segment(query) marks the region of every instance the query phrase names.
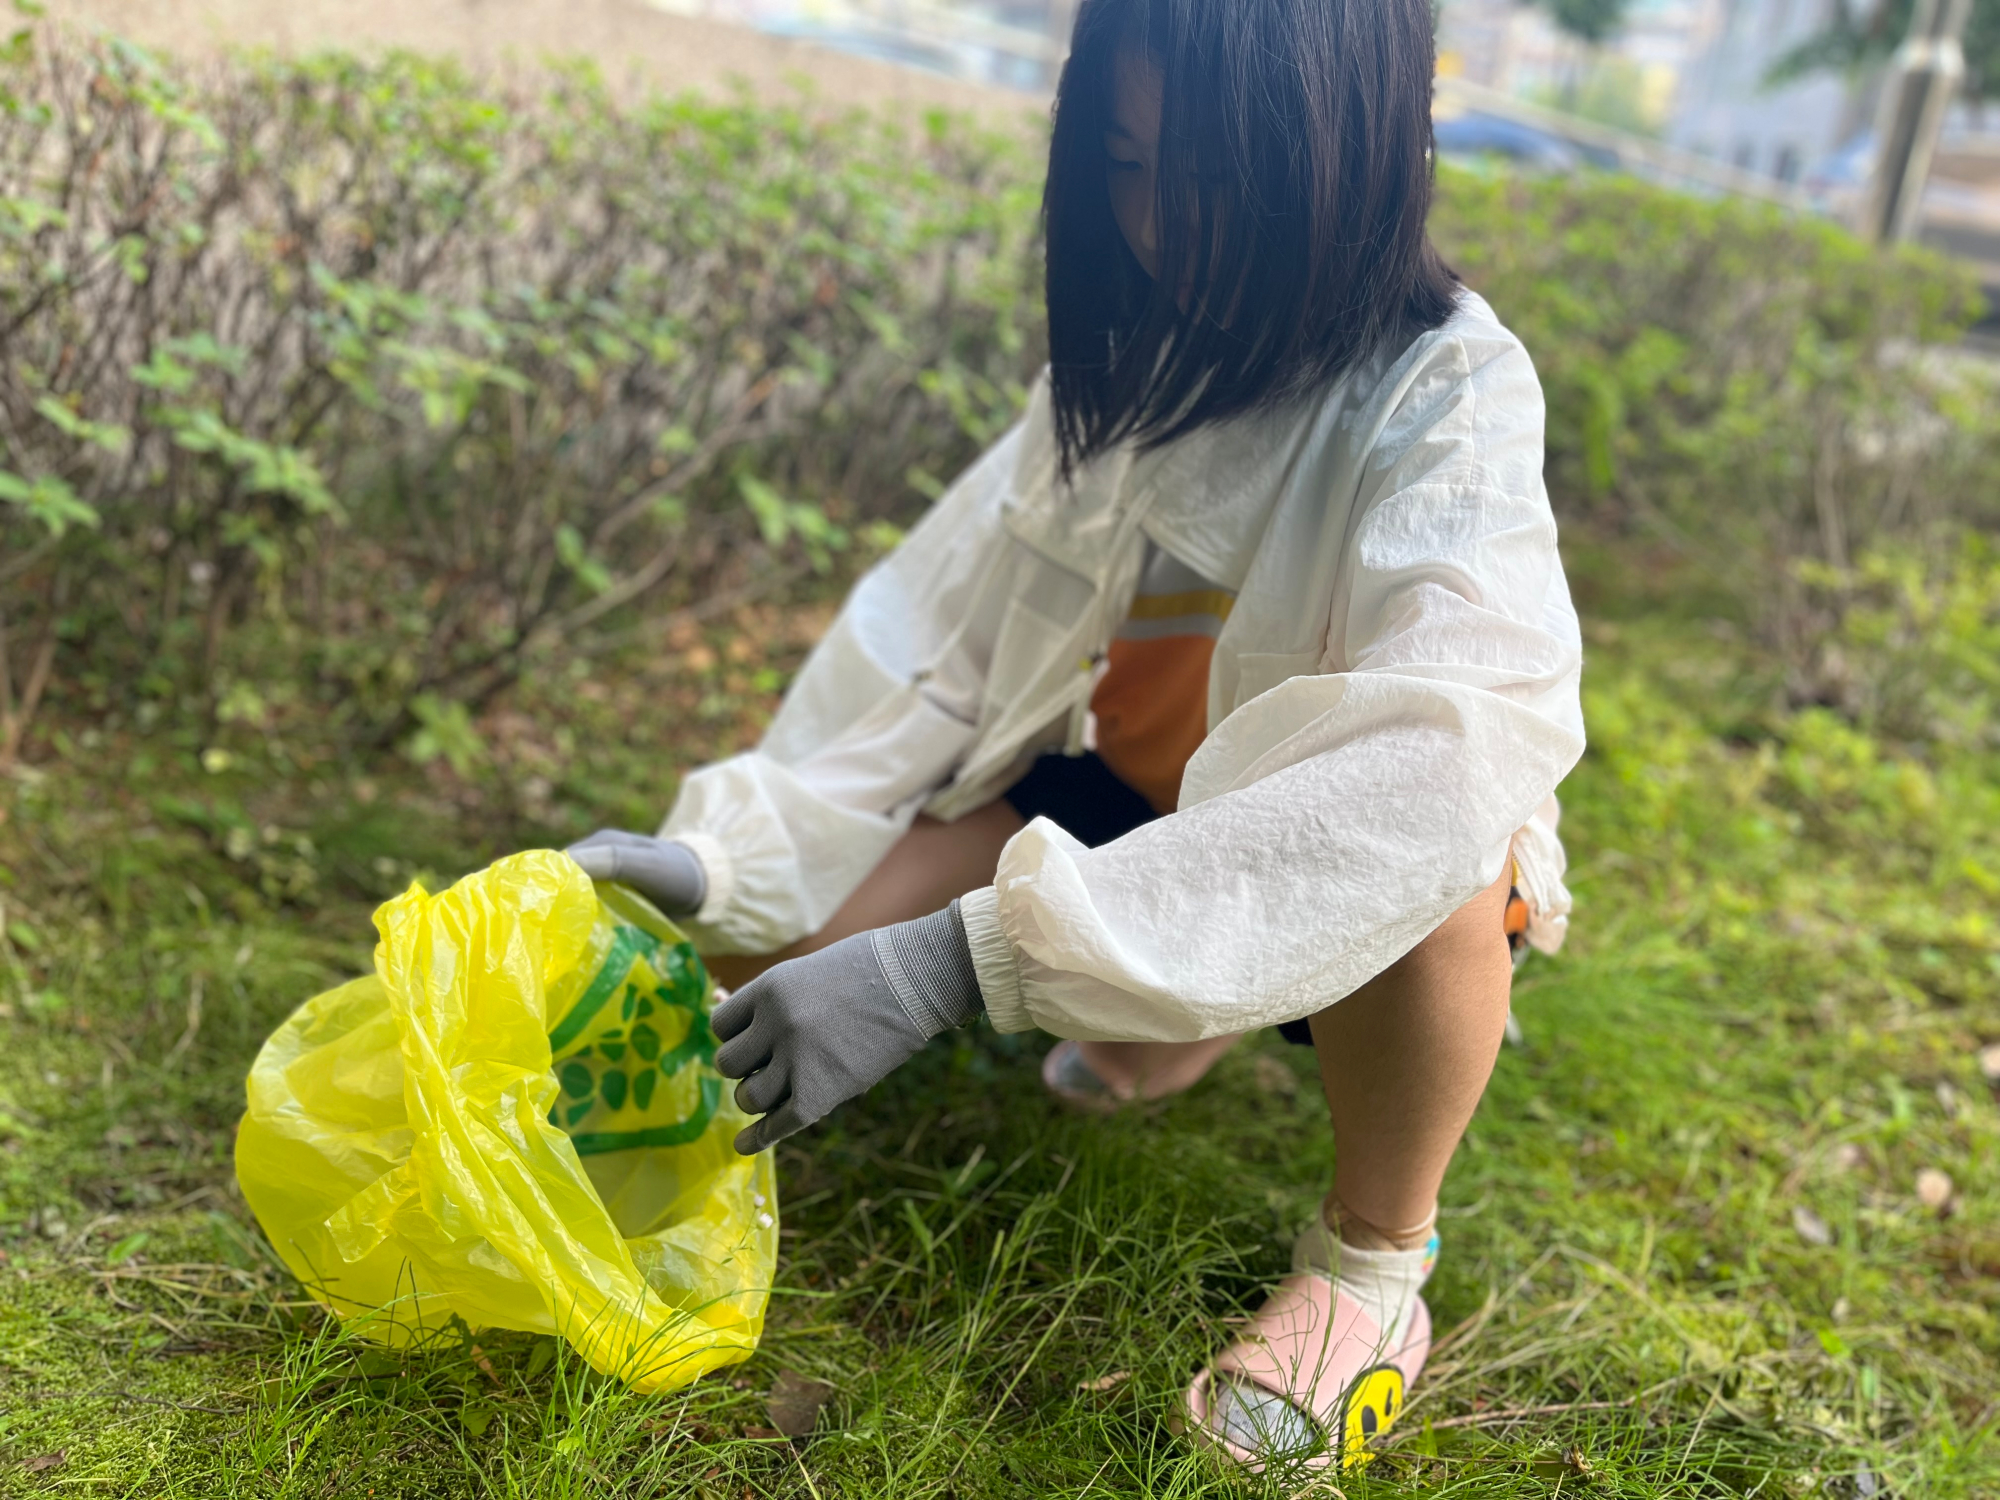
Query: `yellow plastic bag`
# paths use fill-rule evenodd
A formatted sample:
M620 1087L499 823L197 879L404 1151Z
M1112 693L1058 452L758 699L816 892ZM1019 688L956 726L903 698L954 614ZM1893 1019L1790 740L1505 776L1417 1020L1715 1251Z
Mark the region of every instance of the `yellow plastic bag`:
M776 1192L770 1153L739 1158L731 1139L746 1122L713 1064L709 977L680 932L624 887L596 886L565 854L537 851L513 855L433 896L416 886L377 910L376 972L307 1001L268 1041L253 1066L235 1154L239 1183L274 1246L315 1297L372 1337L399 1344L433 1335L455 1315L469 1325L562 1334L592 1366L647 1392L671 1389L750 1355L760 1334L776 1259Z

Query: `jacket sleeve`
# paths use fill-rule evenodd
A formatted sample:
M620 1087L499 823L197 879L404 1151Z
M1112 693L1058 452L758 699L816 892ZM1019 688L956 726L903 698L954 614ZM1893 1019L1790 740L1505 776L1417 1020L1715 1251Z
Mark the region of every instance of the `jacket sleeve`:
M1040 403L961 477L896 548L856 585L827 633L798 673L758 747L688 774L659 833L690 845L704 866L709 888L702 910L684 925L703 952L768 953L822 927L904 832L930 794L949 779L974 739L998 612L999 559L1010 545L1000 523L1002 504L1014 486L1024 426L1041 410Z
M1557 554L1554 522L1540 478L1543 407L1528 356L1516 346L1472 370L1434 413L1396 413L1371 459L1342 557L1321 673L1291 678L1239 707L1219 724L1187 767L1179 810L1093 851L1039 818L1007 845L994 884L961 903L988 1012L1002 1031L1038 1027L1078 1039L1185 1041L1300 1018L1339 1000L1395 961L1501 874L1517 834L1539 814L1582 751L1579 635Z

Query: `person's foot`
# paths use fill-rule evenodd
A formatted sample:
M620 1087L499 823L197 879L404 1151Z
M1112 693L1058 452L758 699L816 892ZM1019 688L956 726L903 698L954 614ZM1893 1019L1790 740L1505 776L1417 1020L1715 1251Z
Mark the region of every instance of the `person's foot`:
M1127 1103L1160 1099L1190 1089L1241 1037L1237 1034L1187 1043L1117 1043L1062 1041L1046 1055L1041 1072L1048 1091L1074 1107L1106 1114Z
M1189 1437L1218 1449L1253 1471L1279 1460L1315 1467L1361 1463L1370 1444L1394 1424L1428 1355L1432 1332L1429 1311L1418 1291L1435 1255L1434 1243L1416 1252L1356 1252L1321 1228L1302 1235L1294 1253L1295 1269L1249 1321L1242 1339L1228 1347L1197 1376L1184 1398Z

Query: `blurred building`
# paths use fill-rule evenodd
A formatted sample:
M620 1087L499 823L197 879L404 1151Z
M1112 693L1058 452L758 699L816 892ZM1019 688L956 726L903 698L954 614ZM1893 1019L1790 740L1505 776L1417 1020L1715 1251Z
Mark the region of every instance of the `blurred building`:
M1867 101L1841 75L1826 73L1774 86L1765 82L1776 62L1827 26L1834 0L1717 0L1712 35L1686 71L1670 134L1677 144L1789 183L1801 181L1810 169L1831 156L1867 121Z
M1807 182L1816 171L1842 171L1837 154L1854 145L1872 122L1873 92L1831 72L1776 85L1766 82L1777 62L1827 25L1839 0L1634 0L1624 28L1594 59L1556 28L1544 7L1519 0L1442 0L1439 71L1535 103L1560 105L1605 123L1644 130L1686 150L1790 184ZM1951 138L1975 134L1973 119L1962 109L1955 111Z
M1511 101L1557 106L1575 117L1654 136L1662 145L1764 180L1768 190L1739 176L1710 185L1777 196L1851 223L1860 208L1873 167L1875 95L1873 84L1826 72L1776 85L1768 81L1776 64L1827 25L1835 0L1635 0L1626 28L1593 59L1555 28L1544 8L1516 0L1444 0L1440 18L1440 74L1495 92L1472 114L1453 119L1451 88L1441 87L1440 147L1462 138L1468 149L1506 155L1531 168L1560 171L1565 160L1598 164L1607 149L1619 168L1674 179L1634 141L1622 146L1531 109L1510 115ZM1960 103L1950 111L1923 200L1921 239L1971 263L2000 300L2000 134L1990 113Z
M1444 0L1440 14L1439 55L1441 72L1502 93L1544 104L1560 104L1619 127L1666 133L1683 101L1685 81L1717 32L1719 11L1732 0L1634 0L1621 34L1594 56L1555 26L1545 8L1515 0Z

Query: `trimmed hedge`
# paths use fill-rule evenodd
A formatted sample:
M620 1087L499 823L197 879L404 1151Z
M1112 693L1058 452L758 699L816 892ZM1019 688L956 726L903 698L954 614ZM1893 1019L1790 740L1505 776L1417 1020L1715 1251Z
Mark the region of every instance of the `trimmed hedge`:
M1434 228L1464 277L1490 299L1535 355L1549 400L1548 481L1563 512L1645 526L1712 564L1718 581L1750 602L1801 599L1792 559L1811 558L1843 570L1874 546L1945 534L2000 518L2000 437L1992 366L1948 352L1982 311L1972 274L1924 250L1880 253L1833 225L1742 200L1702 201L1620 177L1512 178L1455 174L1448 179Z
M0 71L0 760L52 679L100 706L136 699L227 716L233 696L263 683L364 741L502 690L535 653L589 640L654 595L715 605L888 537L1010 418L1040 360L1038 164L1015 143L939 118L916 138L862 115L827 123L783 107L664 99L625 109L580 70L511 95L419 58L241 59L202 74L44 32L17 38ZM1927 253L1883 259L1834 229L1745 204L1700 202L1623 179L1525 179L1450 172L1435 224L1450 257L1529 343L1550 394L1550 481L1565 514L1652 530L1712 561L1715 580L1802 642L1839 591L1794 582L1799 556L1843 570L1875 543L1990 518L1998 474L1991 383L1983 367L1936 354L1977 311L1967 279Z
M664 584L686 594L725 588L770 555L824 568L864 524L901 513L1006 425L1036 364L1034 180L1016 145L941 123L918 140L862 115L827 124L788 109L674 99L623 110L584 72L561 75L533 97L500 96L419 57L245 60L198 79L122 46L79 46L43 37L15 49L0 83L0 544L17 660L26 617L70 642L79 667L127 670L142 693L168 697L198 683L216 706L245 672L269 672L274 639L292 645L294 675L362 732L392 731L421 697L481 699L507 683L536 646L563 641Z

